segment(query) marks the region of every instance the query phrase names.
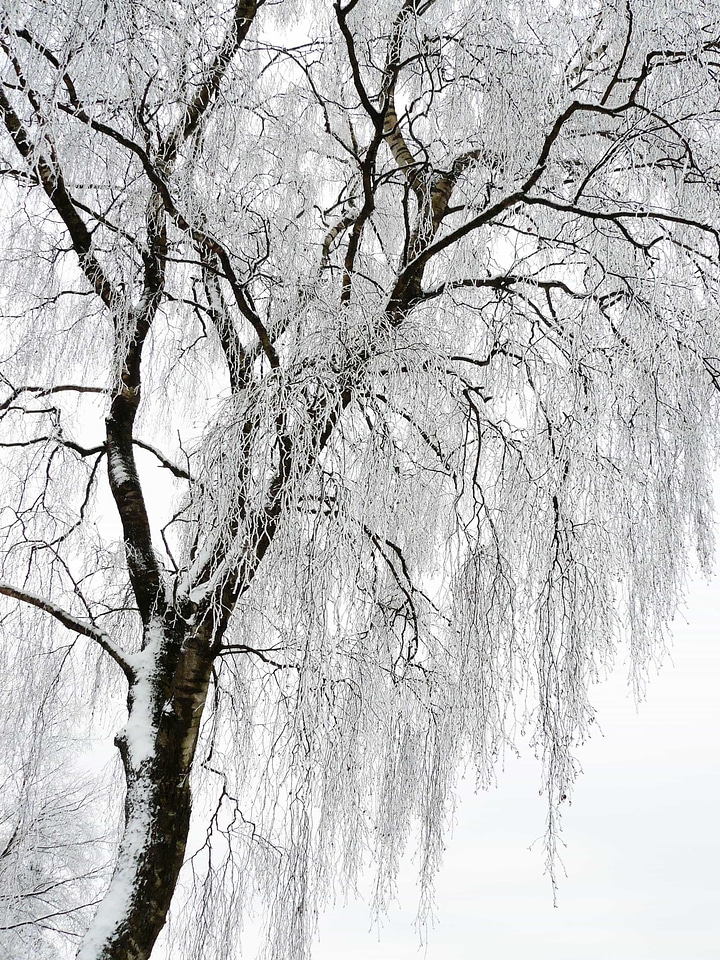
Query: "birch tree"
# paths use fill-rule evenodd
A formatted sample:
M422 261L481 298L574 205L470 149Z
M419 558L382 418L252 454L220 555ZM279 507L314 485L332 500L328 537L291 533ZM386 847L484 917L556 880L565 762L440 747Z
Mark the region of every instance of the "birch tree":
M486 786L503 751L521 743L541 757L547 805L546 866L553 873L561 812L577 776L576 750L595 721L590 689L626 643L638 685L662 648L691 556L707 570L711 555L710 479L718 438L718 90L720 7L717 1L633 0L560 4L542 0L342 0L301 4L255 0L3 0L0 17L2 236L2 637L8 685L28 675L27 715L52 694L73 719L116 724L121 833L106 893L78 948L81 960L145 960L161 935L178 938L174 957L235 958L241 914L252 898L266 903L266 957L307 958L322 903L373 867L376 910L385 908L408 840L416 837L424 911L441 854L457 771L470 767Z

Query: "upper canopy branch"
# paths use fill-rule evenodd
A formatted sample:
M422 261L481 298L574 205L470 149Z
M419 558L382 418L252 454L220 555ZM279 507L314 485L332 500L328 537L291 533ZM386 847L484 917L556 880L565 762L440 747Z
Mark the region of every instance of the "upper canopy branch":
M524 204L543 206L561 212L569 213L585 218L611 221L620 224L624 219L650 221L685 226L710 235L714 238L720 255L720 231L711 225L695 219L684 217L654 208L642 207L635 209L631 207L608 210L594 210L581 207L579 205L559 203L548 197L523 197ZM667 236L663 234L648 244L636 244L648 248Z
M192 478L189 471L175 463L164 454L157 447L139 439L134 436L133 441L134 445L152 454L159 462L162 467L169 470L176 478L190 481Z
M216 257L206 252L205 256L210 258L210 262L203 263L202 270L203 285L208 305L208 315L217 333L228 369L232 393L236 394L247 385L251 369L251 363L240 337L231 313L225 301L218 276Z
M156 159L145 148L113 126L91 115L79 99L72 79L65 72L65 85L69 92L70 103L57 102L58 108L91 129L109 138L138 158L151 187L156 193L165 211L181 231L188 234L200 253L209 260L218 262L223 276L229 283L237 306L242 316L250 323L271 366L279 367L279 359L271 338L234 269L228 252L224 246L207 232L192 224L181 211L172 194L166 177L183 139L178 131L170 137L174 145L162 147ZM72 224L71 238L86 275L114 314L120 310L122 303L119 292L115 292L96 261L83 254L84 249L90 250L91 236L68 195L63 203L63 195L57 195L49 178L47 184L42 175L46 165L38 171L39 181L56 206L61 202L64 210L58 209L70 230ZM145 258L145 286L160 287L160 269L165 263L164 250L149 250ZM4 94L0 89L0 110L6 104L13 117L6 121L21 126ZM26 153L18 146L23 156L30 156L31 150L27 133L22 131L19 136ZM252 7L256 11L262 3L244 3L240 0L236 9ZM194 113L196 127L211 104L209 98L202 113ZM249 21L238 43L238 48L250 25ZM161 232L156 230L156 238L160 238ZM101 287L98 277L105 281ZM59 169L56 158L55 167Z
M509 274L495 276L483 277L471 277L448 281L423 292L422 299L427 300L435 299L452 290L488 288L502 291L507 290L516 284L523 284L546 291L559 290L573 299L583 299L590 295L585 293L576 291L563 281L559 280L545 280L531 276L525 276Z
M363 81L357 54L354 37L347 20L348 16L357 5L358 0L350 0L344 5L338 0L333 5L339 27L345 41L349 61L354 85L361 103L368 116L377 130L381 130L383 125L383 113L372 104L371 96L368 92Z
M356 260L365 226L375 209L377 184L375 173L378 151L382 141L386 140L398 166L415 192L418 200L418 215L415 236L424 235L423 227L429 208L430 189L418 172L415 160L402 134L395 108L394 91L401 65L401 51L404 32L410 19L421 15L435 0L429 0L420 8L415 0L405 0L392 25L379 92L375 97L369 93L363 81L354 38L347 19L359 0L351 0L344 7L338 2L334 4L337 21L344 39L354 85L362 106L375 129L362 161L358 158L364 199L361 208L348 223L350 234L344 261L341 300L345 304L349 303ZM374 106L373 100L379 101L379 108Z
M419 203L424 204L423 184L418 162L412 153L403 134L397 114L395 102L396 87L401 68L401 54L404 35L408 20L415 14L416 6L415 0L405 0L393 24L388 44L388 52L382 87L383 103L383 133L399 170L403 173L409 185L416 194Z
M432 0L420 6L413 0L406 0L393 25L388 50L388 58L384 75L383 91L384 101L384 120L383 133L397 167L414 193L417 204L416 221L406 244L405 260L414 260L436 234L448 210L453 191L459 177L469 164L482 155L482 151L472 150L462 154L455 159L448 170L435 170L426 151L426 159L418 160L413 153L404 134L395 103L396 85L402 69L414 61L415 57L403 60L401 56L403 39L409 23L413 18L417 19L433 4Z
M251 27L258 10L266 0L237 0L223 43L215 53L206 71L205 77L190 100L180 121L165 139L160 151L160 155L164 163L171 163L176 157L181 146L197 130L218 92L232 60L239 50Z
M418 295L417 278L431 259L474 231L489 223L517 205L523 203L543 205L585 217L613 220L618 224L624 218L645 218L688 226L712 234L720 246L720 233L709 225L658 210L642 209L617 210L597 213L569 204L562 204L547 198L530 195L546 171L553 149L571 120L580 114L594 114L616 119L631 110L652 113L637 101L642 87L655 69L683 63L699 55L685 50L648 52L638 76L630 78L621 77L622 67L627 59L633 26L633 17L629 15L627 33L617 69L598 102L574 100L559 113L544 138L536 162L520 187L481 210L478 214L445 235L437 237L437 229L444 213L448 210L452 190L460 174L471 162L482 157L482 151L474 150L457 159L450 172L439 176L435 191L437 208L433 212L434 229L432 242L416 245L415 250L409 249L409 258L397 279L391 298L396 308L404 301L414 301ZM418 169L396 123L390 130L393 140L391 147L399 168L409 171L413 183L417 183ZM608 101L613 90L629 82L632 86L624 101L610 106ZM720 49L720 40L712 39L701 46L700 54L716 54Z
M4 124L20 155L37 176L40 185L65 225L82 271L91 287L110 311L114 314L121 309L122 297L93 252L92 236L74 204L66 185L54 147L46 129L43 134L40 148L34 142L0 85L0 110Z

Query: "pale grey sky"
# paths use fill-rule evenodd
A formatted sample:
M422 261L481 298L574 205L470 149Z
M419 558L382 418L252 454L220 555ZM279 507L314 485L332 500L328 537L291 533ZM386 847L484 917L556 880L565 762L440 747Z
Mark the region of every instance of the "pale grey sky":
M565 817L565 864L569 875L561 880L558 909L553 909L549 883L542 875L542 852L527 849L543 829L544 805L537 792L538 770L532 758L509 762L496 790L477 796L466 789L437 889L437 922L424 953L412 928L415 894L411 868L401 878L402 909L394 910L379 936L369 929L368 911L360 905L336 910L322 919L315 960L480 960L718 960L720 956L720 693L720 579L708 584L693 582L684 613L676 618L673 657L649 686L646 700L637 714L622 669L594 695L605 737L595 736L581 752L584 773Z

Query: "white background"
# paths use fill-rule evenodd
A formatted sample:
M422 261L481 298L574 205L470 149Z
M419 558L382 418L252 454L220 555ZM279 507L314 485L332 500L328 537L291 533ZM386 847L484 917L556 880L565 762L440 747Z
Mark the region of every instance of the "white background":
M379 931L371 929L367 905L339 907L322 918L313 960L532 960L715 960L720 958L720 675L720 580L691 583L685 606L675 618L672 657L648 686L646 699L637 710L627 684L627 663L620 662L612 679L596 688L592 698L604 736L596 733L579 754L584 770L564 819L566 877L561 877L558 906L555 910L540 847L528 849L544 828L544 799L538 796L539 769L531 755L507 762L496 789L476 796L470 783L465 786L437 888L437 922L423 948L412 926L417 899L411 863L401 876L399 904Z

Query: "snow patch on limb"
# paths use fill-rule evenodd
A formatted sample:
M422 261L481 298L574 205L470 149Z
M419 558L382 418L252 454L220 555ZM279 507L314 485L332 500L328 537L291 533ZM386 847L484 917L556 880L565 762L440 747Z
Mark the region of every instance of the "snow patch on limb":
M131 479L130 475L121 459L117 456L108 456L108 470L111 487L119 488Z
M130 694L132 705L127 721L119 736L127 748L129 762L132 769L136 771L153 756L157 731L157 726L153 718L153 693L154 685L151 679L147 677L141 677L133 686Z
M114 873L107 892L100 904L81 946L76 960L98 960L111 943L114 936L120 932L133 913L133 902L137 894L138 875L143 855L150 846L153 826L151 790L149 784L138 781L133 785L129 801L130 813Z
M136 771L154 755L157 730L157 723L154 718L156 699L156 689L158 669L158 658L162 649L165 634L161 623L155 618L147 627L145 648L132 656L131 662L134 678L129 694L131 705L127 722L119 736L126 746L131 767Z
M199 578L212 562L218 550L219 536L208 537L206 544L197 553L192 564L184 576L180 589L181 594L187 595L190 602L197 605L210 596L222 577L227 575L234 559L226 553L222 561L209 580L198 583Z

